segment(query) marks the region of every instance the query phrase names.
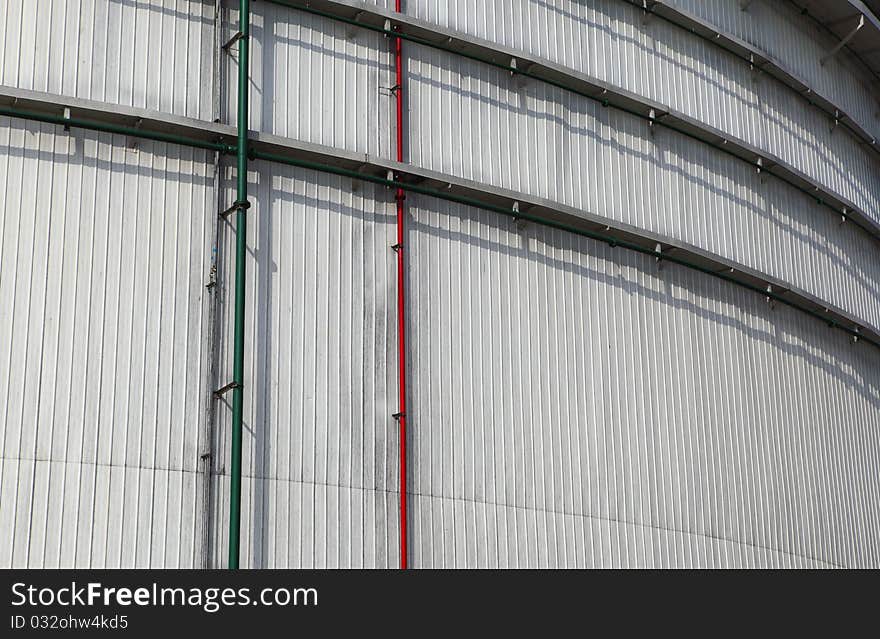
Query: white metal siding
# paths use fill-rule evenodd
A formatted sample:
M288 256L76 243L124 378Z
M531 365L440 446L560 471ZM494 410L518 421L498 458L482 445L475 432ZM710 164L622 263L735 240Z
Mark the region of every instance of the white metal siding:
M831 564L769 548L646 525L496 504L416 495L411 499L417 519L413 524L413 565L422 568L617 568L624 567L638 568L833 568Z
M409 196L410 277L412 560L419 567L506 566L871 566L880 561L880 502L875 467L880 455L878 365L874 350L785 307L772 308L759 296L696 273L582 239L423 197ZM354 192L350 181L256 162L250 176L256 193L249 234L248 386L256 391L246 395L243 563L251 567L397 565L395 401L391 197L370 187ZM226 539L228 406L220 409L214 563L222 565Z
M847 60L846 54L835 56L823 65L819 62L835 44L832 38L820 36L815 24L798 14L797 9L787 2L756 0L743 12L737 0L668 0L669 4L694 14L768 53L803 80L817 92L833 100L870 132L880 139L880 120L876 94L860 76L864 71L858 64Z
M876 257L877 244L861 229L839 224L841 218L796 189L702 143L661 128L651 131L647 122L544 83L513 77L501 70L419 46L407 46L408 159L416 165L556 201L688 242L782 279L842 307L874 325L880 324L880 299L877 294L880 271Z
M208 120L215 118L212 97L215 85L213 69L214 49L214 4L205 0L4 0L0 9L0 84L142 108L154 109L178 115Z
M836 131L827 117L773 78L753 73L745 62L686 31L657 18L644 23L642 10L620 0L532 0L471 2L467 0L411 0L405 3L408 14L538 56L590 75L666 105L776 155L832 191L850 200L880 221L880 162L859 141L838 127ZM809 52L803 52L817 69L822 49L815 36L790 24L794 18L773 13L772 28L762 27L779 46L809 46ZM854 73L844 66L833 64L833 73L843 78L833 96L848 88L848 95L859 104L860 123L878 130L876 97L859 87ZM724 0L721 4L739 12L737 0Z
M247 306L243 464L242 565L265 567L332 566L392 567L397 565L397 436L393 419L397 399L396 312L393 193L337 177L256 161L249 172L253 206L248 213ZM218 408L216 515L219 521L215 563L224 564L227 534L230 394ZM223 286L220 385L232 373L232 258L225 258ZM234 226L224 226L224 255L231 256L235 240ZM234 198L234 182L229 182L226 197Z
M657 566L880 566L880 361L877 350L800 313L694 271L505 217L409 194L405 246L407 265L410 414L411 563L418 567ZM112 136L0 118L0 540L0 566L224 566L226 558L231 394L216 402L210 477L204 477L206 391L231 379L234 217L220 223L219 251L212 253L216 177L211 153ZM249 174L242 565L257 567L396 567L399 561L396 306L394 199L390 190L282 165L253 161ZM408 159L421 166L543 197L678 238L779 277L880 326L876 244L803 194L701 144L553 88L406 43ZM730 56L656 20L643 27L638 13L621 1L410 2L413 14L552 59L663 101L779 154L878 214L877 161L855 152L852 142L770 79L754 82ZM192 0L9 0L0 12L8 38L0 48L0 81L6 84L213 119L214 3ZM392 156L393 72L388 39L294 11L254 1L252 128L386 158ZM205 283L217 254L219 333L211 341ZM225 120L232 121L237 52L223 56ZM219 199L224 207L234 200L234 170L226 159ZM836 87L863 108L865 99L842 80ZM222 37L234 32L235 10L226 8ZM772 17L765 28L792 34Z
M876 326L880 326L876 242L851 225L840 226L834 213L776 178L759 176L746 164L681 135L660 128L651 136L646 122L573 94L445 53L407 43L407 160L421 166L555 200L700 246L796 285ZM393 97L386 89L395 83L388 40L333 21L264 2L255 3L251 127L269 132L383 157L393 157ZM684 95L705 120L717 127L744 117L742 133L754 131L768 150L785 156L788 149L799 156L795 164L847 185L839 190L863 202L880 196L880 180L874 190L853 175L875 175L880 165L860 151L853 157L854 139L840 131L832 133L821 115L769 77L755 83L740 61L667 25L669 40L703 48L686 57L695 65L704 65L703 55L727 70L709 83L702 71L688 81L677 64L667 68L669 56L663 54L643 60L658 65L658 73L648 73L643 63L634 63L634 74L646 81L627 88L652 92L650 77L665 93L660 98ZM617 45L595 43L598 59L611 70L628 57L627 48L611 54ZM523 21L510 19L522 28L477 34L501 38L504 44L529 47L532 41L503 40L524 29ZM623 2L601 3L625 12L616 24L641 24ZM535 52L559 59L544 49L546 38L538 38ZM235 60L227 55L229 82L234 82ZM729 105L725 85L741 96ZM714 86L713 96L692 95ZM562 61L575 67L582 63L563 57ZM539 24L544 13L534 9ZM497 23L475 19L474 24Z
M786 566L877 565L878 487L873 468L880 453L876 353L796 311L768 306L761 297L712 279L568 235L528 226L521 230L505 218L411 195L409 246L413 545L415 566ZM250 315L259 307L263 321L248 320L248 386L257 390L245 413L244 562L253 566L394 566L397 558L394 346L391 199L370 187L358 193L343 179L257 163L252 172L255 196L249 245ZM221 564L225 545L226 475L216 482L218 528L215 562ZM226 465L228 423L222 420L218 464Z
M421 166L555 200L692 243L799 286L875 326L880 326L876 243L851 225L840 226L833 212L772 177L763 178L743 162L663 128L651 135L646 122L540 82L511 77L502 71L424 47L407 44L407 159ZM388 41L330 20L263 2L255 3L252 102L254 128L382 157L393 156L392 97L385 89L395 84ZM812 133L804 135L802 163L837 179L857 167L847 150L854 140L840 132L832 134L816 111L806 111L804 127L826 135L839 147L825 148ZM743 98L759 121L782 121L781 127L790 128L781 113L798 112L797 98L781 85L765 78L758 85L792 109L771 108L756 96ZM791 132L768 139L770 149L777 153L794 137ZM855 179L847 177L849 187L868 199L878 196ZM237 65L226 55L230 83ZM862 155L864 173L877 168ZM730 108L727 112L733 119L748 110ZM717 48L708 47L707 54L719 55ZM663 85L678 86L673 76ZM686 94L690 85L677 87Z
M250 129L386 158L395 157L393 132L391 126L394 102L390 89L394 84L394 72L389 40L376 33L350 27L342 23L266 2L253 2L252 9L250 83ZM237 87L237 53L223 56L227 87ZM225 121L234 124L237 117L237 95L235 89L225 93ZM238 13L237 8L224 8L225 37L229 37L238 30Z
M213 161L206 152L141 141L136 152L126 148L124 137L73 131L67 134L59 127L0 118L0 387L2 463L0 494L0 565L22 567L194 566L201 545L196 536L200 418L203 404L203 304L213 192Z
M414 563L420 566L621 566L876 565L880 559L880 482L875 471L880 455L878 355L798 312L768 305L760 296L679 267L657 266L653 259L534 225L518 226L508 218L411 195L410 272L412 487L414 493Z

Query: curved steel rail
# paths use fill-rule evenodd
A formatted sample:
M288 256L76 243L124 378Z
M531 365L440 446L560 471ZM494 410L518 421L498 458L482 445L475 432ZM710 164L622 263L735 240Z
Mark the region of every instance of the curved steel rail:
M396 37L505 70L512 74L537 80L625 112L651 124L670 130L703 143L727 155L737 158L760 171L772 175L827 207L838 217L851 221L880 241L880 223L850 200L822 185L816 184L812 178L778 157L697 119L677 111L666 105L610 84L602 80L512 48L490 42L453 30L355 0L262 0L275 4L317 15L383 34L391 38Z
M801 311L849 334L855 340L862 340L880 348L880 330L810 293L744 265L678 240L558 203L394 161L374 158L367 155L251 131L248 144L250 157L335 174L479 208L566 231L687 267L751 290L760 295ZM237 153L237 131L235 127L140 109L122 107L76 98L65 98L52 94L0 87L0 115L197 147L232 155Z
M803 78L769 53L747 42L690 12L660 0L652 0L645 5L637 0L621 0L628 4L644 10L646 14L655 16L723 49L752 67L766 73L789 88L809 103L824 113L829 119L851 133L863 145L880 155L880 145L875 134L871 133L866 127L833 100L818 92Z

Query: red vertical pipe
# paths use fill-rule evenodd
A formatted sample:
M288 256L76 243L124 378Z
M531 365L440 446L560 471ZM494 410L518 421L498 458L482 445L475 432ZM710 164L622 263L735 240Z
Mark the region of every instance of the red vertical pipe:
M408 552L407 547L407 473L406 469L407 451L406 378L406 345L404 263L404 211L405 191L399 187L396 193L397 211L397 242L396 246L397 264L398 323L399 395L398 421L399 429L400 515L400 569L407 569ZM397 162L403 162L403 83L402 40L398 36L395 40L396 92ZM395 0L395 10L401 13L401 0Z

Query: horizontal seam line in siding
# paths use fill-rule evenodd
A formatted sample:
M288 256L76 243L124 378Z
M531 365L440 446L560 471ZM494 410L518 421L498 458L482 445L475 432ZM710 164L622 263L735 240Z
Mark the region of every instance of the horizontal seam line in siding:
M20 462L47 463L86 466L91 466L105 468L118 468L138 470L148 470L168 472L179 472L193 474L204 474L203 470L197 470L160 466L138 465L70 460L63 460L47 458L27 457L14 457L0 456L0 461L7 462Z
M837 568L845 568L845 565L816 557L760 544L721 536L680 529L676 528L590 514L583 514L540 507L531 507L507 504L498 502L471 499L462 497L452 497L411 491L406 491L409 496L477 504L514 509L523 511L559 515L636 526L644 528L693 536L712 540L732 543L751 548L781 553L790 556L813 561ZM296 484L318 486L365 492L383 493L396 496L400 494L397 489L363 487L301 480L243 474L243 478L254 480L275 481ZM212 475L227 477L227 472L217 473L212 471Z

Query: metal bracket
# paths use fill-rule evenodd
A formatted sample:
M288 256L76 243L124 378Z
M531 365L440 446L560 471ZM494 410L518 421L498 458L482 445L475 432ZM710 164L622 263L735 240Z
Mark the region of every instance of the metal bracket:
M642 4L643 14L641 21L642 25L647 26L650 22L654 14L654 8L657 3L652 0L642 0Z
M654 108L651 108L648 113L648 118L649 134L653 137L656 131L655 127L655 123L661 118L668 114L664 113L658 114Z
M251 207L251 203L248 201L236 201L234 204L222 212L220 213L219 217L224 219L234 212L241 210L242 211L246 211Z
M399 412L392 415L392 418L398 421L402 418L406 418L406 413L402 412Z
M391 249L396 252L399 252L403 250L403 246L400 242L391 246Z
M139 138L133 136L129 136L127 147L131 150L137 150L139 143ZM143 122L143 118L138 118L135 120L134 127L136 129L141 129Z
M222 44L222 49L228 53L231 47L240 40L244 37L241 31L237 31L223 46Z
M347 38L351 40L355 39L357 37L359 30L356 26L352 26L354 27L347 30ZM353 23L359 23L365 14L366 13L362 10L356 13L353 19Z
M241 388L241 384L235 382L231 382L220 388L214 391L212 395L216 398L219 398L229 391L234 389Z

